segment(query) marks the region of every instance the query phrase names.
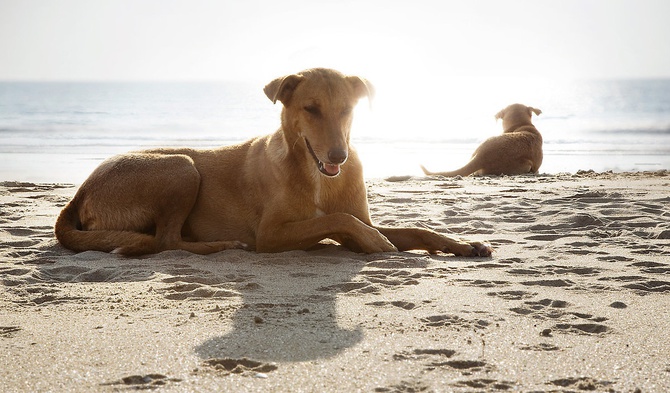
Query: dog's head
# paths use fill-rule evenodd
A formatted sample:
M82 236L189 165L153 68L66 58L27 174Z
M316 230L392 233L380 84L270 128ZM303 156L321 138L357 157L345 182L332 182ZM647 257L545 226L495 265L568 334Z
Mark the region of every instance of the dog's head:
M290 145L301 143L307 154L313 158L319 171L326 176L337 176L340 172L340 166L344 164L348 158L350 134L354 108L359 99L366 96L371 99L374 93L372 85L364 79L356 76L346 76L335 70L317 68L275 79L264 87L264 92L272 102L281 101L284 107L282 111L282 127Z
M495 115L495 119L502 119L503 123L503 129L506 131L510 131L522 126L528 125L532 125L531 118L533 113L539 116L542 112L542 110L520 104L512 104L501 110Z

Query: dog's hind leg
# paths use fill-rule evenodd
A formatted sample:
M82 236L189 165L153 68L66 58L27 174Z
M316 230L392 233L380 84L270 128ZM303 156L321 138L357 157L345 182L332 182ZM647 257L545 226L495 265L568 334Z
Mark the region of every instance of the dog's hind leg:
M157 220L156 231L156 235L157 251L172 250L183 250L198 254L205 255L229 249L247 249L247 245L238 241L211 241L207 242L189 241L183 239L182 234L182 227L191 209L179 209L170 214L165 215L163 219Z
M532 173L537 173L537 169L534 168L533 162L529 159L519 159L515 160L507 160L507 162L499 162L497 166L492 168L483 168L483 174L492 175L520 175Z
M228 249L246 249L247 245L238 241L225 241L193 242L184 240L182 236L182 229L198 197L201 177L189 160L189 164L180 168L177 182L172 182L160 190L162 195L158 200L160 204L156 206L155 231L156 252L167 250L179 249L199 254L208 254Z

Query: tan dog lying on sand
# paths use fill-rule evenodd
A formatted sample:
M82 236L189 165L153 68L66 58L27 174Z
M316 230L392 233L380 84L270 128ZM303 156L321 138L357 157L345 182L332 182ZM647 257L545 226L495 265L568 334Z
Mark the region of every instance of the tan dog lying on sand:
M263 253L309 248L328 237L355 251L369 253L416 249L467 256L489 256L492 250L487 244L457 240L426 229L374 227L370 219L361 162L349 143L353 108L361 97L372 95L372 87L366 80L327 69L313 69L273 80L263 89L272 102L282 101L281 126L274 134L252 139L242 144L208 150L181 148L148 150L116 156L102 163L81 186L72 200L62 211L55 225L56 236L63 246L75 251L94 250L131 255L149 254L172 249L181 249L200 254L207 254L231 248L249 248Z
M542 143L542 137L531 121L532 113L540 116L541 110L520 104L514 104L507 107L496 114L495 119L503 119L503 135L492 137L483 142L474 152L470 161L462 168L449 172L432 172L421 166L426 175L438 175L450 177L455 176L466 176L471 174L480 175L516 175L530 173L537 173L543 160Z

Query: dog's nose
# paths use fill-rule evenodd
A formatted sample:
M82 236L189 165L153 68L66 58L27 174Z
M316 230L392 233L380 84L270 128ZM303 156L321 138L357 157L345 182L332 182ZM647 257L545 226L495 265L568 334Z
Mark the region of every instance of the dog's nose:
M348 156L347 151L343 149L331 149L328 153L328 158L331 164L341 164L345 162Z

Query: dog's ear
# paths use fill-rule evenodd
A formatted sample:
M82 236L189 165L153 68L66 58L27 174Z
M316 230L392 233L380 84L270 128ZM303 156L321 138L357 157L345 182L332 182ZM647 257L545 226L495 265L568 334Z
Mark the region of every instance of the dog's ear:
M504 111L506 110L502 109L504 110L500 110L495 116L495 120L497 121L498 119L502 119L504 116Z
M303 76L294 74L279 78L272 81L264 87L264 91L267 97L274 103L278 100L286 105L295 89L302 80Z
M374 86L370 82L363 78L356 76L347 76L346 79L353 89L357 98L367 97L371 102L374 97L375 93Z
M539 116L542 112L541 110L536 108L530 107L528 107L529 110ZM530 113L528 114L532 116L532 114Z

